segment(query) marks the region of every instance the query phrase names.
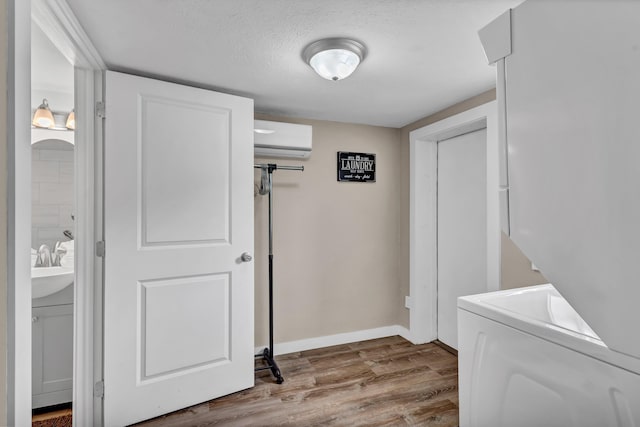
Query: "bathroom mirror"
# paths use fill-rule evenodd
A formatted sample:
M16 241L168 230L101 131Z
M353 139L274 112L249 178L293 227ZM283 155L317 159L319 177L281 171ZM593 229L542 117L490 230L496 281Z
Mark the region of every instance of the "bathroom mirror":
M73 217L74 199L74 145L66 140L55 138L50 138L38 141L32 144L32 238L31 247L37 250L41 245L45 244L52 249L58 241L68 241L75 234ZM63 139L69 139L66 134Z

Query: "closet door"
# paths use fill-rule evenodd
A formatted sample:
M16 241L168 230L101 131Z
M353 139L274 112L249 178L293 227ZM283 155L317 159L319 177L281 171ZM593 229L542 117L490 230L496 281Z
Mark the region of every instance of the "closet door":
M487 292L487 252L486 129L483 129L438 142L438 240L438 339L457 350L457 297Z
M253 251L253 100L119 73L108 72L106 76L105 161L105 247L104 332L104 419L107 426L127 425L253 386L253 324L253 263L242 261L241 254Z

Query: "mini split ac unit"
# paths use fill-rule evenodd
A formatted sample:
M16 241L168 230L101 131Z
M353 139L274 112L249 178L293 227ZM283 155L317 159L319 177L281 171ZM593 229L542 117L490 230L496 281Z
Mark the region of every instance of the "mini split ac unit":
M254 120L254 156L259 157L300 158L309 158L312 147L312 126L260 120Z

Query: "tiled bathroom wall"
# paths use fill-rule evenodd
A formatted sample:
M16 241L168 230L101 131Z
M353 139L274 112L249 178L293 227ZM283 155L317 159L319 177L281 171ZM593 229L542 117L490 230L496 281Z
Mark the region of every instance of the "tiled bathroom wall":
M32 145L32 238L31 247L37 250L42 244L46 244L52 249L57 241L65 241L70 240L62 234L66 230L74 231L74 222L72 218L74 202L73 198L74 158L73 145L63 141L55 140L49 140Z

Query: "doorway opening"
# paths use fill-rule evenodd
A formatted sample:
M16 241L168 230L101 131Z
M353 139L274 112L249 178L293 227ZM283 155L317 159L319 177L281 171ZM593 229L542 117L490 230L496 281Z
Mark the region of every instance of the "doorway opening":
M498 187L499 183L499 155L497 109L497 103L493 101L413 131L410 135L410 296L411 300L410 323L410 332L413 342L418 344L437 340L439 336L438 317L438 142L486 128L486 265L485 276L482 281L487 284L482 292L500 289L500 216ZM452 306L450 311L455 313L456 307ZM456 298L452 298L450 305L454 304Z
M12 17L15 25L9 41L15 55L9 57L10 76L8 96L15 120L8 123L8 133L13 136L8 146L9 183L8 190L8 242L11 248L8 259L7 319L8 331L7 350L7 422L11 425L27 425L31 422L33 394L32 373L32 285L28 252L32 244L32 175L31 117L28 112L31 106L31 27L37 25L73 67L73 100L77 122L74 137L73 186L73 229L64 227L74 238L74 245L72 314L68 318L73 318L72 349L72 388L73 416L75 425L101 425L101 397L94 397L96 379L101 378L101 327L100 322L101 260L95 256L95 242L101 239L101 187L95 184L101 175L101 123L94 119L95 101L102 99L101 72L105 66L66 4L41 0L25 2L15 2ZM64 139L60 131L54 139ZM52 261L50 253L41 257ZM70 177L66 168L65 177Z
M437 202L437 318L438 340L457 351L457 297L467 295L481 293L487 291L486 232L486 128L447 139L438 142Z
M33 113L43 104L48 104L54 120L51 124L39 123L31 129L31 268L32 302L31 306L32 384L32 425L47 423L64 426L71 425L71 403L73 399L74 295L75 250L74 245L75 226L74 141L75 116L74 109L74 68L47 36L37 23L31 22L31 104Z

